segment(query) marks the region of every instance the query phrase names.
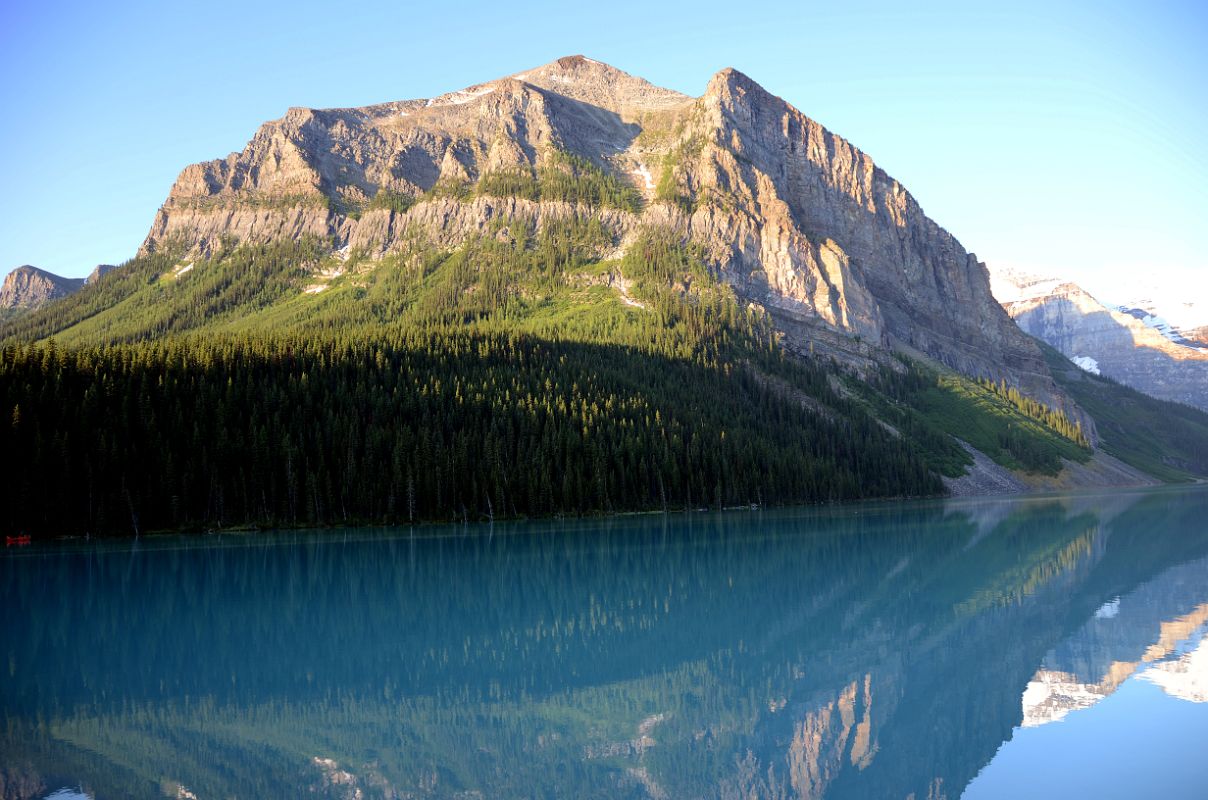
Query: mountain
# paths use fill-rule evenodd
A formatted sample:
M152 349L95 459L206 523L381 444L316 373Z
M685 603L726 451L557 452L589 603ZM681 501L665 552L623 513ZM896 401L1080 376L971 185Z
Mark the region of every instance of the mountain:
M1051 488L1153 481L1124 449L1098 451L1096 423L1054 376L1041 344L1021 331L993 297L986 269L865 154L731 68L715 74L699 98L678 94L580 55L434 98L345 109L295 109L260 127L243 151L183 169L135 258L74 294L0 327L0 342L16 345L0 368L0 407L13 409L6 447L39 459L40 469L15 471L0 487L41 499L10 515L9 526L135 530L151 526L470 518L657 508L741 505L980 491L979 486ZM48 458L47 430L71 453ZM1186 466L1162 465L1164 479L1186 479ZM88 486L65 504L58 486Z
M1163 316L1151 305L1147 303L1143 305L1131 303L1111 306L1112 310L1129 315L1146 326L1155 330L1172 342L1181 346L1194 348L1198 347L1197 343L1187 338L1181 328L1173 324Z
M1024 274L1016 271L995 269L992 276L994 293L1010 315L1023 330L1053 346L1080 366L1095 374L1101 374L1162 399L1172 400L1208 410L1208 351L1193 345L1186 335L1154 314L1152 307L1110 307L1100 302L1075 283Z
M791 349L825 346L848 357L868 357L853 339L881 346L904 344L969 375L1003 378L1052 405L1065 405L1034 346L994 304L983 266L925 214L908 192L859 150L731 68L714 75L701 98L689 98L578 55L528 71L431 99L396 102L354 109L291 109L283 118L264 124L241 153L185 168L156 217L141 252L157 252L171 242L197 256L211 256L225 238L254 244L310 235L328 242L333 252L364 252L372 262L402 250L418 235L435 247L456 246L501 218L522 219L538 228L573 211L567 203L544 201L499 180L556 166L563 153L583 159L634 188L635 198L599 214L610 241L604 251L624 252L651 226L703 246L709 265L745 300L769 310ZM326 283L324 270L316 271L315 292Z
M1112 304L1112 308L1130 315L1158 331L1176 344L1196 348L1208 347L1208 342L1202 341L1204 332L1208 327L1208 305L1186 296L1177 286L1153 286L1144 291L1138 291L1128 302Z
M54 300L68 295L78 290L85 282L81 279L65 278L29 265L25 265L16 268L7 275L0 290L0 312L24 311L41 307Z
M98 264L84 280L85 285L92 284L98 281L107 274L116 269L116 265L104 264Z
M96 266L92 272L84 279L67 278L27 265L15 268L6 277L0 291L0 321L11 319L44 306L52 301L74 293L84 286L94 283L107 273L115 269L114 265L101 264Z

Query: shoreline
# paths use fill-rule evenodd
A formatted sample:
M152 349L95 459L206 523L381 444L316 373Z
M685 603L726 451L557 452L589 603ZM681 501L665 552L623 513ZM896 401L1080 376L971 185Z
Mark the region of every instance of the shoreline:
M733 506L717 509L708 507L622 511L580 515L559 515L536 517L513 517L467 521L422 521L411 523L355 522L312 525L239 525L223 528L185 528L105 535L70 534L51 537L33 537L30 544L68 544L151 540L161 541L176 537L200 541L209 539L250 537L258 535L324 533L333 538L343 532L367 530L409 532L422 538L437 538L443 536L463 536L485 532L494 533L496 524L506 527L522 524L549 525L568 522L578 524L615 521L661 516L683 518L687 517L799 511L822 512L844 512L879 511L905 504L910 505L936 503L962 505L986 502L1045 500L1065 497L1078 498L1167 491L1183 491L1208 486L1208 479L1200 478L1188 482L1058 488L1033 486L1013 492L902 497L883 497L821 503L792 503L779 505ZM24 546L5 548L10 553L23 551Z

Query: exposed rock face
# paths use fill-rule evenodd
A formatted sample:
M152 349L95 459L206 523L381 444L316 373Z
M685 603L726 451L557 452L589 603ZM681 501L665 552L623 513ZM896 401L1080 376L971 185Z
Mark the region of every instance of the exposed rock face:
M204 256L225 240L261 241L312 236L381 256L418 234L442 246L456 246L500 215L521 216L540 226L547 219L577 212L566 204L480 197L469 203L425 193L440 185L468 184L493 171L540 168L562 150L587 159L631 182L648 201L641 213L595 209L621 249L648 225L670 229L703 245L713 268L746 300L769 309L790 349L804 351L814 346L858 364L893 346L925 354L968 374L1006 379L1034 397L1083 417L1053 382L1033 341L1021 333L992 297L985 267L925 214L909 193L862 152L731 68L718 73L696 100L583 57L574 55L526 72L427 100L400 101L354 109L291 109L283 118L264 124L242 152L184 169L159 212L142 249L149 252L173 242ZM406 211L370 203L380 193L412 199Z
M65 278L28 265L24 265L15 269L7 275L0 290L0 310L30 310L38 308L54 300L72 294L85 284L83 279Z
M1134 314L1107 307L1074 283L1025 275L1004 270L995 272L993 289L1006 310L1023 330L1055 347L1084 369L1109 377L1159 398L1177 401L1208 410L1208 352L1178 343Z
M568 57L531 71L434 98L395 102L355 109L290 109L283 118L264 124L243 151L220 160L189 166L180 175L142 247L148 251L176 238L206 253L225 236L245 241L267 241L281 237L332 237L337 243L388 249L410 223L444 223L445 208L419 208L413 217L383 209L368 211L359 221L345 212L366 204L381 191L416 198L439 183L471 182L487 172L540 165L558 148L606 164L628 149L643 128L633 120L686 106L692 99L582 57Z
M84 285L89 285L94 283L102 277L115 269L116 265L102 264L98 264L94 269L84 280Z
M700 232L708 241L732 241L737 255L727 265L728 271L746 273L731 280L784 316L814 318L844 331L890 345L904 344L968 374L1006 377L1044 400L1060 404L1060 393L1053 385L1035 347L998 308L990 291L985 266L927 216L903 186L875 166L871 158L735 71L727 69L715 77L700 104L704 108L706 144L685 179L736 197L737 213L708 206L692 216L694 227L702 216L713 221L713 230ZM746 219L756 223L743 231Z
M1188 340L1192 346L1208 348L1208 326L1201 327L1182 331L1184 338Z

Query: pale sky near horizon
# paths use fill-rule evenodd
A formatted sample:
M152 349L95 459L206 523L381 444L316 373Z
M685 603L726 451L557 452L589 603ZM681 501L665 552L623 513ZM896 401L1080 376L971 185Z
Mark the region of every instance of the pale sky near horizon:
M1072 278L1107 301L1132 300L1145 284L1208 303L1208 3L1194 0L1019 2L998 5L964 2L700 2L674 6L618 0L604 4L463 2L451 13L440 4L362 2L347 8L315 2L96 3L9 1L0 10L0 146L0 178L8 192L0 222L0 273L26 262L66 276L83 276L97 263L117 263L133 255L181 167L241 149L262 121L278 117L290 106L349 106L440 94L579 52L670 88L698 96L716 70L732 65L868 153L912 192L929 215L989 264Z

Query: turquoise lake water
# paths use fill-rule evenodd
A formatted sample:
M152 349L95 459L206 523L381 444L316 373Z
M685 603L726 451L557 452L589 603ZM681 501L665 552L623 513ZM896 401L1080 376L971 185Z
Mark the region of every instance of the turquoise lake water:
M1020 499L885 503L840 507L408 529L366 529L37 544L0 553L4 621L0 637L0 797L5 798L769 798L1204 798L1208 782L1208 489L1187 489Z

